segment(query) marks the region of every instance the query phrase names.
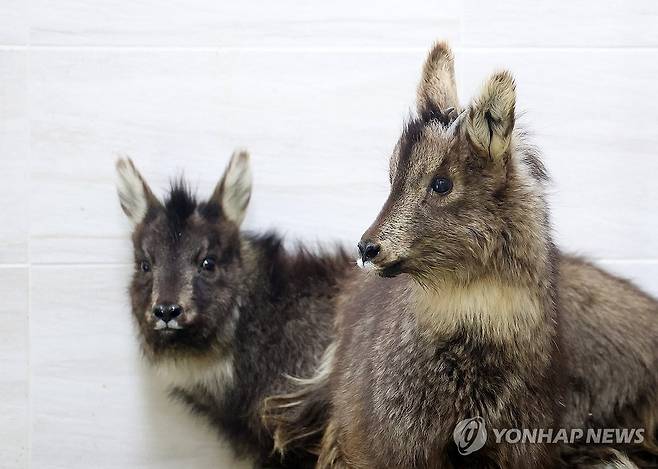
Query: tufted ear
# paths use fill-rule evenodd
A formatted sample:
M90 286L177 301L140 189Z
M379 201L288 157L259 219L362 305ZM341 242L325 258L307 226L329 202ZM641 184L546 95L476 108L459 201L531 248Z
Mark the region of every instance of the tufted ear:
M417 110L419 115L423 115L438 109L444 111L448 108L458 109L459 107L454 71L454 61L452 52L447 42L438 42L432 48L426 60L422 73L422 77L417 90Z
M117 183L117 189L121 206L124 212L128 217L133 225L139 224L145 217L150 207L160 205L160 203L154 195L145 181L132 162L129 158L122 158L117 160L116 165L117 174L118 178Z
M476 152L482 156L494 160L503 159L509 149L515 121L515 103L516 97L514 80L511 74L505 70L491 76L484 85L479 97L475 98L469 107L466 119L466 132Z
M250 200L252 184L252 176L250 166L250 156L246 150L235 150L221 180L218 183L210 199L219 204L225 217L237 225L240 226L245 217L248 204Z

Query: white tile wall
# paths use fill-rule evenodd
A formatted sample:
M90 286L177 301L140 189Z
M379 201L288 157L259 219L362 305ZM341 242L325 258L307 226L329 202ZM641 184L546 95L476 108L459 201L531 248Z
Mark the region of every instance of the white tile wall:
M27 262L27 241L28 173L29 129L27 109L27 52L23 50L0 51L0 170L5 183L0 184L0 199L2 203L3 221L0 225L0 264L23 263Z
M0 29L0 45L25 45L28 43L29 31L29 24L28 3L24 0L3 0L0 4L0 23L2 27Z
M33 44L58 45L133 46L155 45L160 46L216 46L269 48L276 47L312 48L317 47L423 47L435 38L438 29L453 40L459 37L461 6L450 1L438 8L436 2L429 0L413 0L406 2L387 0L356 2L349 0L336 0L329 2L298 2L294 0L234 2L203 0L176 0L164 2L156 0L129 1L97 0L33 0L30 36Z
M28 394L28 269L24 267L0 267L0 294L2 298L0 305L0 368L0 439L0 467L15 468L25 467L29 459L28 450L29 415Z
M658 190L654 180L658 170L658 94L654 83L658 72L658 5L655 1L585 0L559 6L537 1L441 3L427 0L360 2L278 2L34 0L5 0L0 5L0 186L3 220L0 224L0 416L0 468L175 467L203 468L236 467L225 449L204 424L167 400L164 392L139 360L125 297L130 258L128 227L115 199L113 162L117 154L130 154L156 189L163 190L170 176L183 169L201 192L210 192L234 146L248 146L254 158L255 194L246 225L254 229L277 227L292 238L329 243L336 239L352 244L377 212L387 192L386 160L411 106L423 57L434 38L449 38L457 48L457 72L464 101L494 68L509 67L518 78L519 106L543 151L554 180L552 193L556 238L562 247L592 256L606 267L636 281L658 296Z
M614 47L658 47L658 7L654 0L579 0L568 2L547 2L540 0L508 0L504 2L495 2L483 0L466 0L462 24L465 44L477 47L498 47L502 46L591 48Z
M127 468L234 467L214 434L201 420L187 415L179 405L171 403L157 380L143 365L135 342L125 292L132 265L34 265L31 270L29 339L31 346L31 399L32 429L31 456L32 468Z

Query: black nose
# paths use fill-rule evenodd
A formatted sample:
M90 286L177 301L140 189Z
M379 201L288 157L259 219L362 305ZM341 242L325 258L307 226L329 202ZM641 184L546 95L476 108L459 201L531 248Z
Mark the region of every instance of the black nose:
M371 261L373 259L379 254L380 250L380 245L367 241L361 240L358 244L359 253L363 262Z
M180 305L164 303L156 305L153 309L153 314L158 318L162 320L166 323L171 320L181 315L184 309Z

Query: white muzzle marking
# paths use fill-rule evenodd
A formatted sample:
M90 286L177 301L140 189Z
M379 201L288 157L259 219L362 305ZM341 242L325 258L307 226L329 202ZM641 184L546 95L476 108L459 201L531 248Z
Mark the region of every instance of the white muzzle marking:
M375 268L374 264L370 261L363 262L362 258L357 258L357 266L362 269L367 271L371 271L375 269Z
M159 318L154 327L155 330L172 329L177 330L184 329L178 323L176 319L171 320L166 323L162 320L160 319Z
M178 323L176 319L172 319L167 323L167 327L171 329L184 329Z

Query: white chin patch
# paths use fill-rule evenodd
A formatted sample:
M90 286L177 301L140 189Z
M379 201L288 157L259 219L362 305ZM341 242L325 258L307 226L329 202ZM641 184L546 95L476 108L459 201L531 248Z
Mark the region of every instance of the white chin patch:
M358 258L357 261L357 266L362 269L367 271L371 271L375 268L374 264L370 261L363 262L362 258Z

